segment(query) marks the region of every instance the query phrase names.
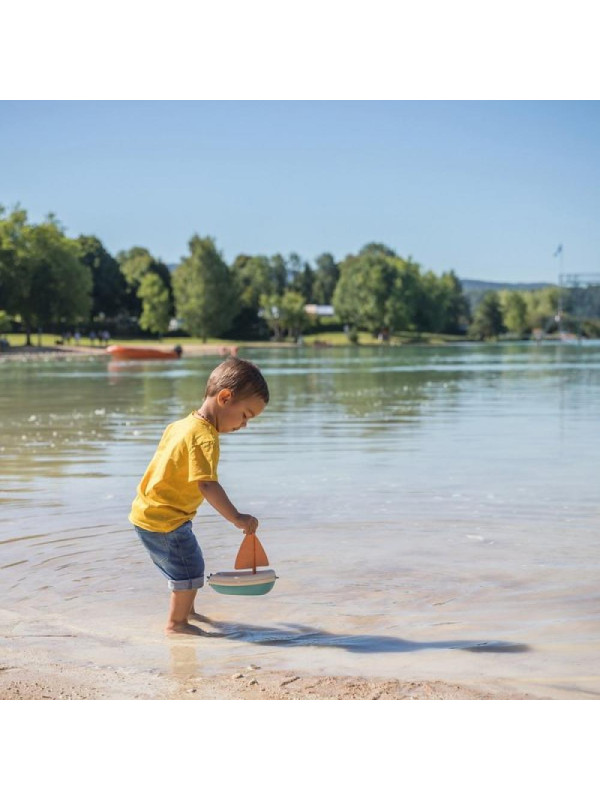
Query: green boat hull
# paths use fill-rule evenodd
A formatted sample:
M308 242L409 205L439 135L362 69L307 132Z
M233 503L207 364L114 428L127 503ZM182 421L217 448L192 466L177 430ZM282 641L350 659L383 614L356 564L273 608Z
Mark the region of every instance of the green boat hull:
M219 593L233 595L253 595L253 596L267 594L274 586L276 581L272 581L259 584L232 586L233 585L222 585L211 583L210 584L213 589Z

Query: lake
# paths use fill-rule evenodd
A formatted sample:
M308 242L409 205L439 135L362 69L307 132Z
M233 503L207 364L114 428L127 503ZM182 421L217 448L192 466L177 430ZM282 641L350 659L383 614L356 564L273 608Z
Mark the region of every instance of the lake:
M228 636L174 648L162 635L168 600L166 584L143 550L126 518L136 486L166 425L201 405L207 376L220 360L217 356L185 357L179 362L111 363L103 357L58 361L0 362L0 453L3 473L0 491L0 608L26 632L23 647L33 646L36 635L59 624L73 633L74 639L46 639L55 660L176 674L217 673L252 664L317 673L460 682L522 690L541 697L596 697L600 692L600 572L599 543L600 346L598 342L353 348L241 349L239 354L259 364L269 384L272 399L264 413L245 430L221 437L220 481L239 510L259 517L259 536L280 579L266 597L226 597L204 587L196 605ZM232 569L241 534L204 503L193 523L210 572Z

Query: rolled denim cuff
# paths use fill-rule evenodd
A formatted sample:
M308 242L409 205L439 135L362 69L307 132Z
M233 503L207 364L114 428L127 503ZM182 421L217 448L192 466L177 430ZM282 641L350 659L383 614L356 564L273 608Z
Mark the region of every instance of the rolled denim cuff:
M196 578L175 581L170 579L168 581L168 588L172 591L182 591L202 588L204 585L204 575Z

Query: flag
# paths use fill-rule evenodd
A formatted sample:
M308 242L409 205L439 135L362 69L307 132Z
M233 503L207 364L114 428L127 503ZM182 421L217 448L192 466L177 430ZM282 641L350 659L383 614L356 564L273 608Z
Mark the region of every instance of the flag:
M561 254L563 250L562 244L559 244L554 254L552 255L555 257Z

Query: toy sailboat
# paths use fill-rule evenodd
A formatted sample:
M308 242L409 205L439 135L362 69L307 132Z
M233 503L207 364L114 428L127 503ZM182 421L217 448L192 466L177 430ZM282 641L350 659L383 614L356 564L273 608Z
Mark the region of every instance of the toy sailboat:
M215 591L223 594L240 595L262 595L267 593L274 587L277 577L274 570L270 569L257 571L257 567L269 566L268 558L256 534L246 534L237 555L234 566L235 571L227 572L220 572L209 575L207 582ZM250 572L242 570L251 570Z

